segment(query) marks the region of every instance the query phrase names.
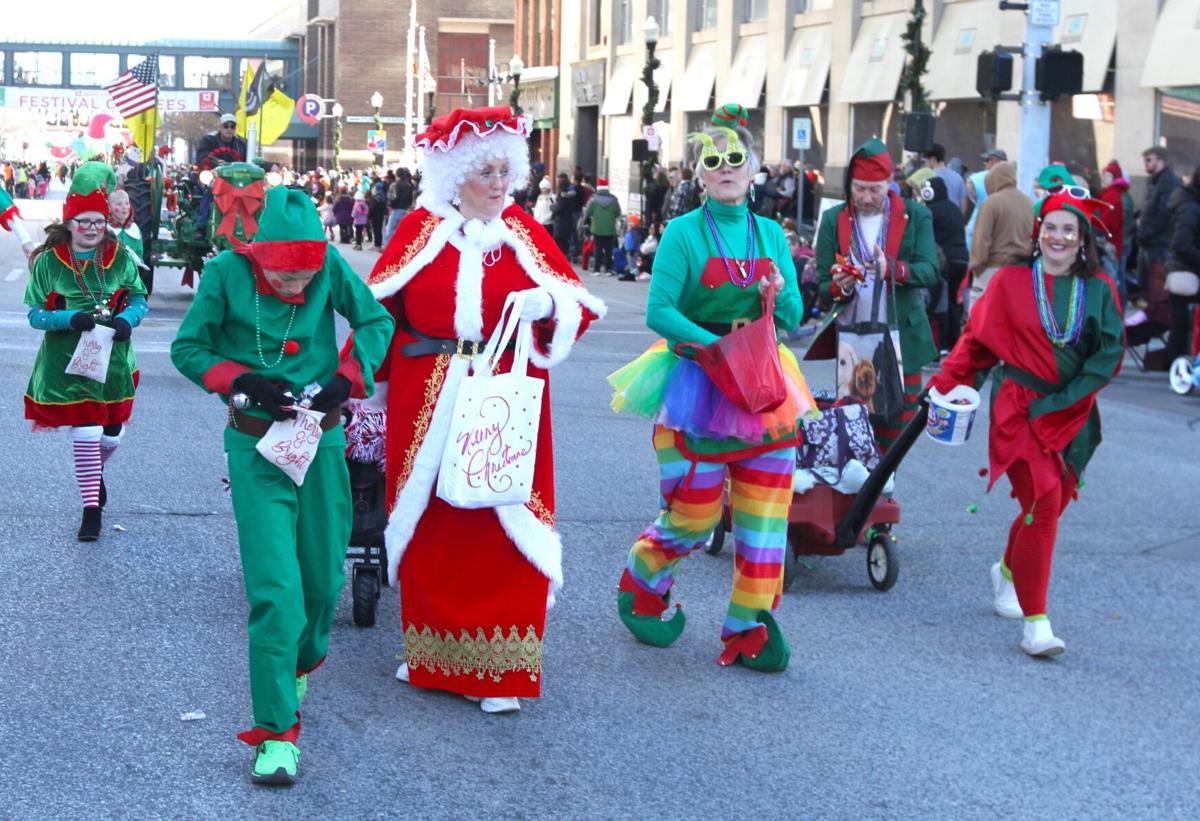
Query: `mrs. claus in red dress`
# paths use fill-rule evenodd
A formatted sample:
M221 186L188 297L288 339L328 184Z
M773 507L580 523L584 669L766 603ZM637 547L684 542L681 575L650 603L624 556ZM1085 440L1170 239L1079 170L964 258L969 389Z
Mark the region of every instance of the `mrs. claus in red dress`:
M457 111L436 120L416 141L425 153L419 207L404 218L369 279L370 288L396 319L395 337L376 380L386 393L389 520L386 531L390 578L399 582L406 659L396 676L418 687L448 690L478 700L487 713L519 710L517 698L540 696L545 615L562 583L561 541L554 527L555 507L548 368L563 360L591 320L604 316L604 303L586 291L548 233L509 199L510 191L528 178L528 117L514 117L507 107ZM456 396L473 352L496 328L507 296L513 291L528 291L522 316L534 320L535 342L529 374L548 381L543 397L532 496L528 504L459 510L433 493ZM501 360L500 372L511 368L511 351Z

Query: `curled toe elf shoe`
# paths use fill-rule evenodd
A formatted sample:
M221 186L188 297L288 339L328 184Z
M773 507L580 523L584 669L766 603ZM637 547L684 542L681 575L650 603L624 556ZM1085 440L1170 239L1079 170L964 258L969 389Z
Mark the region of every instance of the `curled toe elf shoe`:
M289 786L294 784L300 752L297 746L289 741L267 740L258 745L256 749L256 757L251 776L253 783L274 786Z
M1023 630L1023 638L1021 642L1021 647L1028 655L1039 658L1048 658L1060 655L1065 651L1065 643L1054 634L1047 618L1043 617L1025 620Z
M102 520L102 515L101 508L97 507L87 507L83 509L82 521L77 536L78 541L85 542L93 542L98 540L100 535Z
M669 593L663 597L642 590L633 580L627 568L620 581L617 600L619 617L635 638L643 643L662 648L668 647L681 635L686 623L686 615L678 604L672 618L664 621L661 616L669 605Z
M514 697L490 697L480 699L480 707L483 712L491 714L497 714L517 712L520 710L519 700Z
M994 595L994 612L1001 617L1011 619L1018 619L1023 618L1023 612L1020 606L1012 580L1004 574L1001 563L997 562L991 566L991 578Z
M733 637L727 642L724 650L719 656L717 661L722 667L738 664L760 672L780 672L786 669L790 660L790 648L773 616L767 610L759 610L755 617L764 624Z
M296 687L297 707L301 706L307 691L308 678L307 674L296 676Z

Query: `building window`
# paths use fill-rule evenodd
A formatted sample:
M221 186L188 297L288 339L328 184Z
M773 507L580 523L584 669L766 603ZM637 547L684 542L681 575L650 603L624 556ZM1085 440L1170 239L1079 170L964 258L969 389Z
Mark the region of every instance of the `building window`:
M766 20L768 11L768 0L744 0L744 21L749 22Z
M631 42L633 38L633 4L632 0L616 0L617 10L616 39L617 44L619 45Z
M442 33L438 38L436 77L438 84L435 106L437 110L444 113L457 108L470 108L485 105L487 101L489 69L488 64L488 34Z
M590 45L600 45L602 36L602 0L589 0L590 5L589 10L589 41Z
M671 36L671 0L648 0L647 5L647 9L648 15L652 15L658 23L660 28L660 37L665 38Z
M695 30L702 30L715 28L717 24L717 8L718 4L717 0L693 0L694 4L695 24Z
M230 58L187 56L183 58L185 88L208 89L229 89L231 73Z
M76 86L98 86L109 83L116 79L120 72L119 67L119 55L115 54L93 53L72 53L70 60L70 84Z
M13 52L13 79L14 85L46 85L53 86L62 85L63 75L63 54L59 52Z
M826 10L831 9L833 0L789 0L789 12L793 14L804 13L809 11Z
M158 83L160 88L172 88L176 86L177 66L175 55L159 55L159 78ZM131 69L147 58L148 55L134 54L127 54L125 60L125 70Z

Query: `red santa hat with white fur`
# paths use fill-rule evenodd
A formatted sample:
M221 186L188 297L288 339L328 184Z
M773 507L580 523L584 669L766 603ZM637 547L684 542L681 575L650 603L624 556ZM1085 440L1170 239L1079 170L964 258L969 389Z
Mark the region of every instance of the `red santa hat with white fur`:
M446 116L434 119L429 128L415 138L414 145L425 152L421 167L423 199L427 197L438 203L455 203L458 190L468 174L490 160L505 159L509 166L508 191L523 185L530 174L529 152L527 140L532 128L532 119L524 115L515 115L507 105L475 109L457 109Z

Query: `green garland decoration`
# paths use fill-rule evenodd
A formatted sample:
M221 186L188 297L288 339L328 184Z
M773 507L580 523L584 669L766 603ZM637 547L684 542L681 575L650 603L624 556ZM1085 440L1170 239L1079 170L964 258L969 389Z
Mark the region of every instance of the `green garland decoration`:
M922 0L916 0L911 16L901 37L907 57L900 81L898 92L902 100L906 91L911 95L911 111L917 112L928 111L930 107L921 78L928 72L928 62L932 52L921 39L922 26L927 15Z

